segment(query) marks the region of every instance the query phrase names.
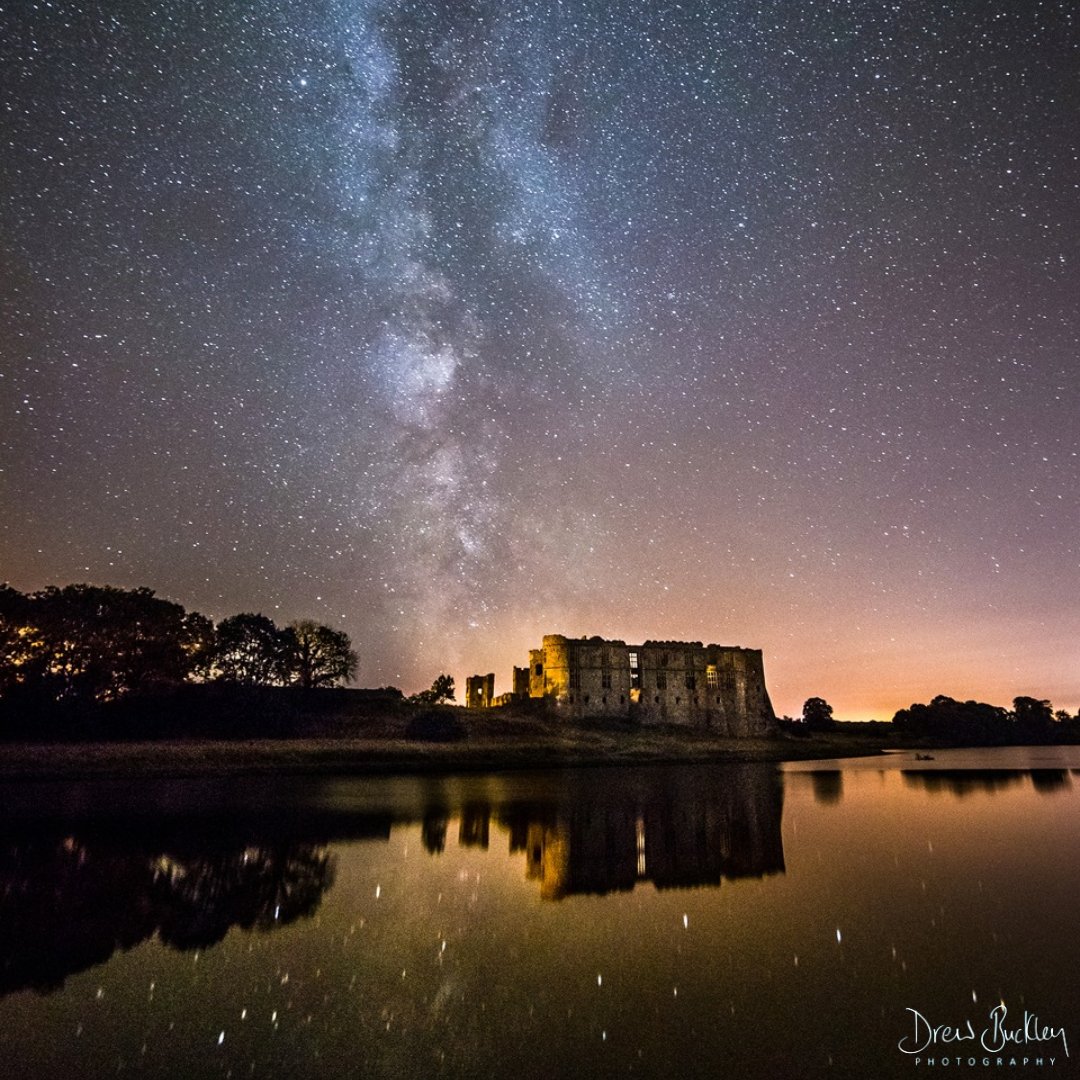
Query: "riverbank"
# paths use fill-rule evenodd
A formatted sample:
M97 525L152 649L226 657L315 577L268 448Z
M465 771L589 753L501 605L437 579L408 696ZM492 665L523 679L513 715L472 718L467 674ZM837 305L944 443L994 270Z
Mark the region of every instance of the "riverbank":
M880 735L837 733L767 739L723 739L700 733L675 730L614 730L569 729L498 734L487 732L443 742L380 737L225 740L189 740L0 745L0 781L31 779L58 779L306 774L371 775L492 771L656 763L736 763L818 759L875 754L896 743Z

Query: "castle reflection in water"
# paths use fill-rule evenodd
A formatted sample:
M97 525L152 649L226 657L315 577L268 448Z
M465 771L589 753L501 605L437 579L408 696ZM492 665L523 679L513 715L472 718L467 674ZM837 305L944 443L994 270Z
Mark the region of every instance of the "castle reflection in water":
M542 899L557 900L577 894L601 895L649 882L658 888L717 886L726 878L759 877L785 870L781 831L783 777L772 767L620 769L555 779L536 788L507 787L510 792L528 791L527 797L454 799L435 793L420 807L358 811L315 790L287 804L207 813L206 806L177 808L175 791L160 814L142 814L136 824L125 816L91 820L19 812L0 846L0 996L29 987L43 993L59 989L70 975L106 961L116 951L153 938L178 951L212 947L235 927L271 932L315 913L335 881L335 841L389 840L393 827L421 823L422 844L433 856L445 850L448 831L456 818L458 847L489 847L493 831L508 836L508 856L524 854L526 879L538 883ZM86 809L86 792L71 801Z
M782 778L776 771L758 768L729 769L718 784L714 773L684 769L672 774L620 776L616 785L581 788L559 803L511 804L494 809L488 804L466 804L461 810L458 838L460 846L489 846L492 819L509 833L509 853L525 853L527 878L538 882L543 899L557 900L575 894L600 894L629 890L646 880L658 888L717 886L726 878L759 877L784 871L781 825L783 799ZM437 812L424 816L423 839L429 852L443 851L449 819Z

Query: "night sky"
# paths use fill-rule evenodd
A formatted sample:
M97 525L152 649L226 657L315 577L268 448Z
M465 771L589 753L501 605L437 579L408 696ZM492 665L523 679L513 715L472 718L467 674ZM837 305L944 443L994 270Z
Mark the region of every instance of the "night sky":
M695 640L762 647L776 710L796 714L807 696L826 696L841 719L880 718L937 692L1007 704L1020 693L1080 706L1080 287L1080 27L1068 0L652 3L598 0L42 3L15 0L0 12L0 575L24 591L75 581L148 586L212 617L259 610L281 622L308 616L349 631L361 656L360 684L420 689L438 673L496 672L498 692L544 633Z

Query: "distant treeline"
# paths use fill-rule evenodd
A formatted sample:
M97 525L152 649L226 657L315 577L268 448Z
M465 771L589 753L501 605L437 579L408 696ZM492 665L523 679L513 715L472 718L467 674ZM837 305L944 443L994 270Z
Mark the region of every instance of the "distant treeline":
M1063 710L1055 711L1049 701L1026 697L1015 697L1012 710L975 701L961 702L940 694L928 704L914 704L895 713L891 724L875 721L851 725L834 721L832 707L821 697L812 697L805 702L801 718L780 717L781 732L801 736L817 732L870 734L887 737L891 731L902 733L910 742L923 740L964 745L1016 745L1050 743L1080 743L1080 712L1075 717Z
M1012 710L976 701L958 701L941 694L927 704L914 704L897 712L892 719L897 730L915 738L939 739L970 745L994 745L1080 742L1080 712L1075 717L1063 710L1055 711L1049 701L1026 697L1015 697Z
M241 613L215 623L208 617L156 596L153 590L76 584L25 594L0 583L0 712L6 720L15 717L74 715L133 698L152 699L169 697L186 683L217 683L237 688L294 687L310 689L330 687L353 679L359 662L346 633L305 619L281 628L263 614Z

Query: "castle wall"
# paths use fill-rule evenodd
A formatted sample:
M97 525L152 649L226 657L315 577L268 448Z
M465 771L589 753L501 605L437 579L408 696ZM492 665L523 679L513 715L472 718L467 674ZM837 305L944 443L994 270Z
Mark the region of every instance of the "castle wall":
M493 673L485 675L477 675L466 677L466 699L465 703L468 708L490 708L494 702L494 685L495 677Z
M783 784L779 775L763 767L726 769L724 782L717 784L717 773L708 770L684 771L659 779L646 772L609 787L593 788L562 805L550 816L530 818L528 810L511 822L511 850L526 850L526 877L539 882L543 899L556 900L575 894L598 894L631 889L647 879L658 889L719 885L722 881L781 872L785 869L782 835Z
M530 650L529 657L529 697L534 698L543 698L547 697L545 672L546 666L545 650L542 648Z
M530 696L530 671L528 667L515 667L513 669L512 694L516 697L526 697Z
M762 654L760 650L711 645L705 650L716 671L717 687L713 697L720 699L716 704L718 713L712 726L720 733L733 737L765 737L775 732L776 724L775 717L765 684Z
M672 724L705 727L711 726L706 691L706 656L701 643L647 641L638 650L641 675L641 694L636 708L641 723Z
M776 721L765 685L762 654L756 650L694 642L648 641L639 646L599 638L573 639L558 635L547 635L541 649L531 650L528 683L530 697L546 699L558 714L569 718L602 717L636 718L642 724L678 725L711 730L730 737L761 737L774 733Z
M596 637L588 639L569 639L561 635L544 636L542 650L531 651L530 693L534 696L543 696L563 715L574 717L625 717L629 714L630 691L630 673L625 642L609 641ZM542 694L536 694L532 689L542 687ZM543 667L542 679L537 672Z

